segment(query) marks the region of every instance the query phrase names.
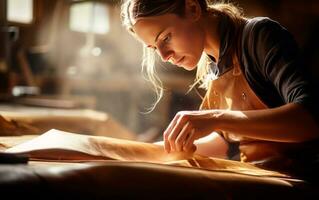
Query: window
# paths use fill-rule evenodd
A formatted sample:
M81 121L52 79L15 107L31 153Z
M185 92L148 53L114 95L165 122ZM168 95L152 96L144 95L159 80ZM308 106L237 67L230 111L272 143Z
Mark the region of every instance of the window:
M91 32L99 34L104 34L108 32L109 30L109 23L108 8L105 4L94 2L84 2L82 3L76 3L71 6L70 11L70 23L69 25L71 30L81 32Z
M11 22L14 22L28 24L32 23L33 19L33 0L7 0L7 20Z

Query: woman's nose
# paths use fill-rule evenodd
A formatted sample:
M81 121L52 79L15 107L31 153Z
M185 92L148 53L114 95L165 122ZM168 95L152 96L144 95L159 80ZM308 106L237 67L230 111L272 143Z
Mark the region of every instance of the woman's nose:
M162 49L158 49L158 53L160 56L163 62L168 62L171 57L172 57L173 53L173 52L172 50Z

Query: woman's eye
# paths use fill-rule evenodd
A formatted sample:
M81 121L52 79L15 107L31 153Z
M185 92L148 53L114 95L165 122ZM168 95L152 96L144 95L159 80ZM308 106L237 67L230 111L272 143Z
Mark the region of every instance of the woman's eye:
M169 42L171 38L171 35L169 34L162 40L166 43Z

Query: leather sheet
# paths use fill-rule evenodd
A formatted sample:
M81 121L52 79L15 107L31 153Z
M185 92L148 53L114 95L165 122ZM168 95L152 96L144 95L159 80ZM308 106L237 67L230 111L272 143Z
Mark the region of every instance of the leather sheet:
M164 151L163 147L155 144L139 142L129 140L117 139L108 137L94 136L90 136L61 131L52 129L42 135L28 141L12 147L6 150L6 152L13 153L19 153L28 154L31 160L70 162L104 161L108 160L127 161L152 163L199 168L209 170L227 171L258 176L271 176L276 177L289 178L289 176L275 171L261 169L251 164L233 161L201 156L194 154L184 153L180 152L168 153Z
M112 138L82 135L52 130L40 136L22 138L18 137L6 137L4 141L0 136L0 141L3 145L9 147L6 152L17 153L28 153L31 159L28 165L0 165L0 191L2 195L8 195L12 197L23 194L25 198L40 199L96 199L119 199L123 198L138 199L249 199L287 198L292 199L317 199L316 187L301 180L292 178L280 173L260 169L250 164L189 154L178 153L174 154L168 154L164 152L162 147L154 144L144 143Z

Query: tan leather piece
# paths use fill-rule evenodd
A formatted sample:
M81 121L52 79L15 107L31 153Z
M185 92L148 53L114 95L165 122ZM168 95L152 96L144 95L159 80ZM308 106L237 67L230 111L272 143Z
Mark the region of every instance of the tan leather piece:
M67 162L76 162L99 161L113 160L124 161L131 161L163 164L188 167L192 167L210 170L226 171L252 175L259 176L265 176L288 177L287 175L268 170L264 170L247 163L241 163L228 160L205 157L182 152L166 153L162 146L153 144L113 138L97 136L91 136L75 134L56 130L52 130L44 134L31 140L22 143L6 150L9 153L25 153L29 155L32 160L41 160Z
M111 116L106 113L92 110L84 109L64 110L66 109L41 109L37 110L27 109L15 110L13 109L9 111L1 111L0 120L0 136L18 135L35 134L41 134L52 129L56 129L90 135L98 135L119 138L124 139L135 140L137 135L123 126Z
M217 199L266 199L273 197L279 197L303 199L307 197L317 196L315 188L301 180L292 178L276 172L261 169L250 164L227 160L203 157L195 155L175 154L169 155L163 152L163 148L153 144L96 136L78 135L54 130L43 135L35 137L31 141L27 138L22 142L21 136L11 137L12 140L18 140L18 142L10 141L8 136L5 140L10 144L21 143L7 151L14 152L28 152L33 160L27 165L0 165L0 186L1 194L15 197L16 191L34 199L43 199L43 197L55 199L116 199L121 197L144 199L208 199L212 198ZM36 158L47 158L41 162ZM107 160L114 158L121 160Z
M27 123L12 119L8 119L0 115L0 136L9 136L27 134L35 134L40 133L40 130L38 128L31 125Z
M191 155L185 153L177 152L169 154L166 153L161 146L149 143L138 142L129 140L119 139L109 137L91 136L76 134L52 129L38 137L13 147L6 150L6 152L19 153L28 152L33 159L41 159L72 160L97 160L106 159L138 161L160 162L171 161L190 157Z

